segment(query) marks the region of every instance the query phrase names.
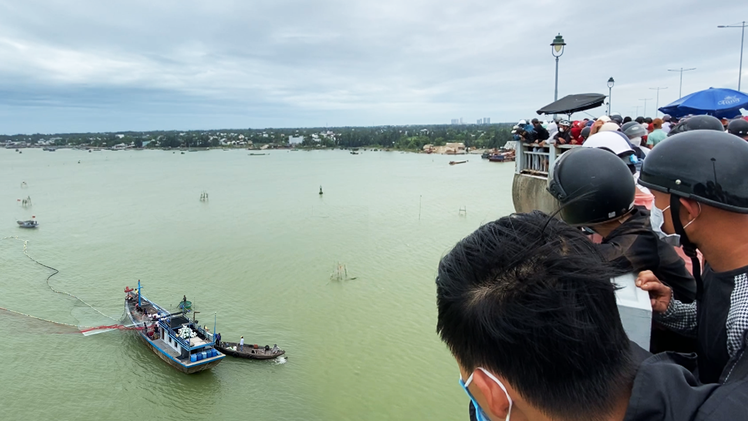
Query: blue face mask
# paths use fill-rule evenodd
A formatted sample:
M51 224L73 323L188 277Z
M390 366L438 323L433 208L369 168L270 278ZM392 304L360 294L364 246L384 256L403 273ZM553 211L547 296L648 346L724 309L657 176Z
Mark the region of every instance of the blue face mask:
M474 408L475 408L476 421L491 421L490 419L482 409L469 390L468 387L472 381L474 373L470 375L467 381L463 381L461 375L459 381L459 382L471 400ZM509 403L509 408L507 414L506 421L510 421L510 418L513 402L504 385L494 376L483 368L479 367L476 369L480 370L491 379L498 384L505 394Z

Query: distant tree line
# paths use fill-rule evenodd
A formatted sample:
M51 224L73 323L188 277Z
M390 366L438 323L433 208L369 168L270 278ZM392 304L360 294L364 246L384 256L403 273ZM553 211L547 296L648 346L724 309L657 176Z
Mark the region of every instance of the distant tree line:
M467 147L486 148L497 148L503 146L511 137L511 124L501 123L486 125L421 125L399 126L357 127L243 129L232 129L201 131L157 131L135 132L98 133L35 134L29 135L0 135L0 144L9 141L18 142L22 141L32 144L42 141L53 140L53 144L58 145L109 147L122 143L138 147L159 148L201 147L217 147L227 144L261 144L288 145L290 137L303 137L302 147L339 147L344 148L367 147L376 147L406 150L419 150L428 144L439 146L452 142L463 142Z

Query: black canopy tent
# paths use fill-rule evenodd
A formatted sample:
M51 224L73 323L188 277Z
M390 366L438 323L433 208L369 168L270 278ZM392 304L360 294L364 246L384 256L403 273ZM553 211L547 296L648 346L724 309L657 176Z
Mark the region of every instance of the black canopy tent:
M578 94L568 95L552 103L545 106L537 111L538 115L547 114L566 114L570 115L576 112L582 111L598 107L604 103L606 95L593 93L588 93L584 94Z

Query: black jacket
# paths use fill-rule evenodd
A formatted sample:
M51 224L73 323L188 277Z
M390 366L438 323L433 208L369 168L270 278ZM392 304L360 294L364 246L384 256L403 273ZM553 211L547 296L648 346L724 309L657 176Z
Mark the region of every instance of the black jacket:
M571 138L570 131L568 130L563 131L563 132L559 130L558 132L554 134L554 139L556 142L556 144L571 144Z
M732 361L728 369L730 376L725 376L723 384L701 384L694 373L697 366L696 356L692 354L666 353L651 355L632 342L632 358L638 367L624 421L718 421L748 420L748 354L744 351ZM469 416L471 421L475 421L475 410L469 401Z
M542 125L538 125L533 127L534 135L535 140L539 141L544 141L548 139L549 137L549 132Z
M671 246L661 241L651 229L649 211L643 207L635 207L628 219L604 238L598 248L605 257L617 267L628 272L638 273L645 270L650 270L661 280L673 288L674 296L683 303L690 303L695 299L696 291L696 282L686 268L684 262ZM677 333L664 327L657 323L653 323L650 341L650 352L657 353L666 351L689 352L695 352L698 348L696 339L691 335Z
M651 357L640 364L634 384L626 415L623 421L687 421L747 420L748 416L748 358L740 358L732 369L732 374L724 384L700 384L694 372L697 365L695 354L662 353Z
M671 287L676 298L681 302L690 303L695 299L696 291L696 282L686 268L684 262L671 246L661 241L651 229L649 211L644 207L636 206L632 212L630 218L604 238L598 248L605 257L617 267L623 270L636 273L646 270L650 270L660 279Z

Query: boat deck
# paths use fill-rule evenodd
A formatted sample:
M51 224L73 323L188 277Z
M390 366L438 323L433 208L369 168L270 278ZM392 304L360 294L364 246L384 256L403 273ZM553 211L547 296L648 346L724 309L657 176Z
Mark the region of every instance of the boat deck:
M190 338L189 343L190 347L195 347L208 344L212 342L210 342L206 341L199 337L193 337L195 338Z
M168 354L172 357L176 359L180 359L180 354L172 348L164 341L162 339L158 339L152 341L159 349Z

